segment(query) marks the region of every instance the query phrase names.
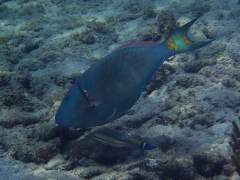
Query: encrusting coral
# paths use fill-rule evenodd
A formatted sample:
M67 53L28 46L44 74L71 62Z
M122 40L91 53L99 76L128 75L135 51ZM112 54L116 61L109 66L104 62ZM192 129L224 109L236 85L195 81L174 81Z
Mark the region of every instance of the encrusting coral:
M232 159L236 168L236 170L240 176L240 131L239 126L238 126L236 121L234 121L232 122L233 126L233 133L231 135L232 141L230 142L231 148L232 146L233 154L231 156Z

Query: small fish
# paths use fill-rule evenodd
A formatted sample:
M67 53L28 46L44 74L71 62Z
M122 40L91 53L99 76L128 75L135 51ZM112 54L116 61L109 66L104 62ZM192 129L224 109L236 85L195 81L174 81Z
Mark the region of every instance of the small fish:
M60 126L65 127L74 127L78 128L99 126L110 122L122 116L133 106L140 96L150 78L168 57L178 54L194 50L210 44L213 40L202 42L195 41L191 36L189 30L190 26L199 18L196 18L178 29L168 38L160 44L151 42L132 43L121 47L117 50L99 60L91 67L87 70L78 78L64 98L55 116L56 123Z
M92 134L92 137L96 140L103 144L108 145L114 147L127 147L131 146L145 150L151 150L156 148L156 145L155 145L151 143L143 142L135 139L131 139L127 137L122 133L112 129L106 128L101 128Z

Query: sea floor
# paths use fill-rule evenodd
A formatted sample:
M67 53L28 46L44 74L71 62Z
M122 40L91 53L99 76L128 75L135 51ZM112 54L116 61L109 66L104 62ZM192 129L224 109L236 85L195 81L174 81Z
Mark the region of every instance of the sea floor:
M0 5L0 140L0 168L1 180L20 179L79 179L104 180L111 179L126 180L157 179L217 179L240 179L231 160L232 150L229 144L233 119L239 123L240 111L240 4L238 0L221 1L207 0L172 0L168 1L158 0L123 0L119 1L107 0L73 0L69 1L53 0L1 0ZM110 53L120 46L131 42L148 41L161 42L167 37L178 27L203 14L192 28L192 34L197 39L216 39L213 43L196 51L177 55L168 59L152 78L136 104L124 116L104 126L137 138L155 143L158 147L153 151L147 151L131 148L116 148L104 145L91 138L91 132L99 128L69 129L60 128L55 124L54 116L64 96L76 79L80 75L100 58Z

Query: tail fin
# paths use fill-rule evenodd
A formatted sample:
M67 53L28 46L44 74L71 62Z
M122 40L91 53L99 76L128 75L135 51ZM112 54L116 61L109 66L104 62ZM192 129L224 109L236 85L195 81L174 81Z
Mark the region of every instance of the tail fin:
M170 50L177 51L177 53L181 53L191 51L200 48L209 44L213 41L214 41L214 39L207 41L203 42L199 42L195 40L191 36L189 30L191 26L199 17L196 18L183 26L175 31L170 37L166 40L168 49Z

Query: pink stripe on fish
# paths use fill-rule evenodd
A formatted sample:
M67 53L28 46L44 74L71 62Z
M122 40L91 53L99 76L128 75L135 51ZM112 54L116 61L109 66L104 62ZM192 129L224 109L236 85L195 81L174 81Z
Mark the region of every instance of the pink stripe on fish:
M154 46L158 44L157 42L136 42L132 43L121 46L114 51L116 51L117 50L126 48L131 47L146 46Z

